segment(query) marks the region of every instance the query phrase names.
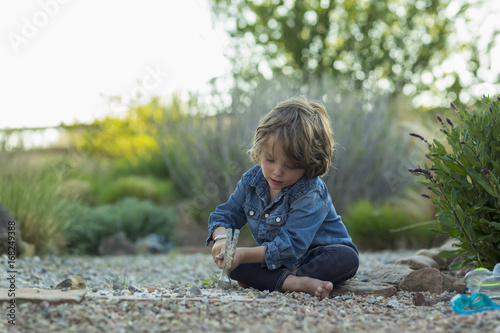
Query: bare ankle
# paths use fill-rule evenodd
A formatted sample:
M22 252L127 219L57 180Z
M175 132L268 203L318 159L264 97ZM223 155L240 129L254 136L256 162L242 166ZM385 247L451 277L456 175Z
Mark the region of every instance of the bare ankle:
M319 301L327 297L333 288L333 284L328 281L324 281L308 277L300 277L293 275L289 275L284 282L282 287L282 291L288 291L305 292L309 294L318 298Z

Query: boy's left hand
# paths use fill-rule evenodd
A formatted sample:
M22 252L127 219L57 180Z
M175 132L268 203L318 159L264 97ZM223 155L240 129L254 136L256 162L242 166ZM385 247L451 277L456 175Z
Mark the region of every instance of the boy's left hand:
M244 254L244 249L242 248L236 248L235 253L233 257L233 263L231 269L232 270L233 270L239 266L242 262L242 258ZM221 269L223 268L224 263L225 249L215 256L217 266Z

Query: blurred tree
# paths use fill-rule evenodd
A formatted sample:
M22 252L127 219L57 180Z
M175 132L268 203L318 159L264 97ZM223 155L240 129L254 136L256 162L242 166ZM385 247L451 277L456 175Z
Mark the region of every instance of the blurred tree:
M162 110L157 98L154 98L148 103L137 105L132 105L123 116L109 115L102 119L97 119L89 126L80 131L76 131L72 134L70 139L77 150L86 152L92 155L116 158L127 163L136 164L144 163L144 161L151 161L156 155L160 156L160 151L157 143L155 137L154 129L151 125L151 120L162 117Z
M447 90L453 90L457 97L463 85L457 74L432 71L453 53L460 53L467 49L467 70L476 78L480 60L474 41L461 41L457 38L454 25L457 20L470 20L465 13L472 6L479 6L483 0L470 1L452 0L241 0L211 0L213 11L218 19L223 19L232 38L232 54L228 54L234 65L234 76L244 81L260 75L271 77L273 72L281 72L286 75L301 76L305 83L310 75L329 75L345 79L345 84L357 88L378 88L385 92L398 93L403 92L407 95L414 96L424 90L435 89L436 80L441 80Z

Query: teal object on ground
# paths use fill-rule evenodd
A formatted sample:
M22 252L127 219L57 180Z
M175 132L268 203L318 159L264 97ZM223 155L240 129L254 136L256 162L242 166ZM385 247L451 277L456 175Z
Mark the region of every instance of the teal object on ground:
M485 311L491 309L495 309L500 310L500 305L492 301L486 294L480 293L475 293L470 296L463 294L455 295L450 301L450 306L456 313L461 314L470 314Z
M470 272L465 275L465 282L469 291L471 294L478 293L483 293L487 295L491 298L500 298L500 264L496 264L493 271L484 268L476 269Z

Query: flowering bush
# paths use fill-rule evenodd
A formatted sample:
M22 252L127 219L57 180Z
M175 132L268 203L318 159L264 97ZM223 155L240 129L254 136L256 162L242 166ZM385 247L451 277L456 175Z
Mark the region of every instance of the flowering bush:
M441 253L440 257L456 257L451 268L456 268L471 264L491 269L500 261L500 194L498 181L500 176L500 96L495 100L482 96L489 109L473 112L460 109L451 103L459 118L460 124L455 124L448 118L444 120L438 115L437 119L441 126L440 130L445 134L448 144L448 148L435 138L431 143L417 133L410 133L411 136L419 138L427 145L429 151L426 155L430 165L426 163L424 167L408 170L413 174L425 177L426 181L419 181L432 192L421 196L431 199L435 207L437 220L436 227L437 231L447 234L451 237L460 241L455 250Z

